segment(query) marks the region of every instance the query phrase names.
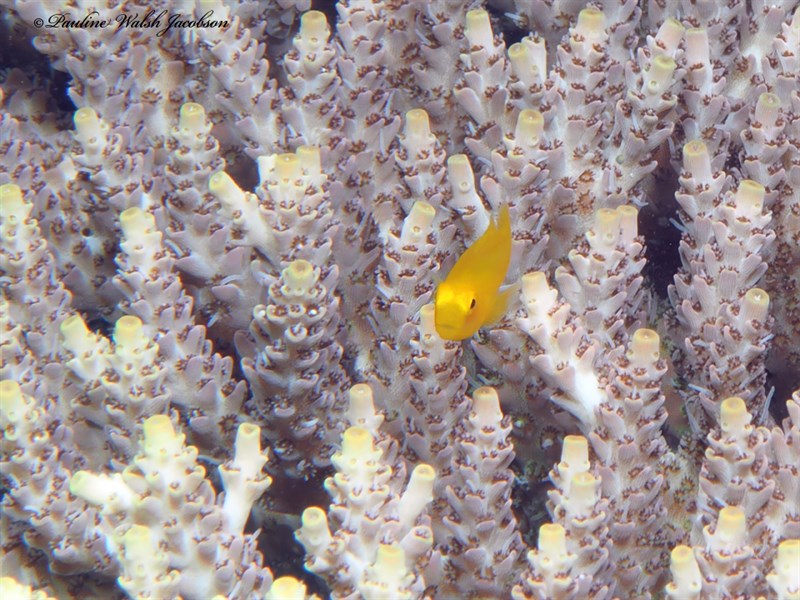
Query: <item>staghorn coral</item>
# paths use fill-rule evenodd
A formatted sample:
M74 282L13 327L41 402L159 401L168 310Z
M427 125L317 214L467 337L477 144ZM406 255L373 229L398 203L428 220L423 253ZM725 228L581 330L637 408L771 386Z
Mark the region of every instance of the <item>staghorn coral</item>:
M14 597L353 598L651 598L797 597L800 530L800 12L797 3L598 0L591 2L350 0L312 5L308 0L216 0L194 3L69 0L61 12L36 0L0 0L0 20L11 34L0 48L0 510L2 592ZM463 343L440 339L433 325L435 287L502 204L509 205L513 240L508 282L515 291L507 315Z

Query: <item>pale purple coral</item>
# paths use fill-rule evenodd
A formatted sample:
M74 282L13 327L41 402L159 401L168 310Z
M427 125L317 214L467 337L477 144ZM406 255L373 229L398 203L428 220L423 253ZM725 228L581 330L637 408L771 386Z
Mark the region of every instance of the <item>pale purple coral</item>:
M109 25L49 27L50 5L28 0L0 0L13 36L1 49L33 74L0 70L0 443L2 566L14 572L0 587L36 596L293 598L618 597L792 597L800 583L790 567L800 556L799 406L800 388L800 260L800 26L798 3L618 0L531 2L341 0L327 13L310 10L309 0L216 0L176 7L166 2L70 0L63 9L72 19L109 20ZM505 283L519 286L504 317L464 344L442 339L435 330L435 287L504 204L512 217L511 263ZM166 11L154 27L120 26L117 17L155 18ZM172 17L197 21L189 27L166 27Z

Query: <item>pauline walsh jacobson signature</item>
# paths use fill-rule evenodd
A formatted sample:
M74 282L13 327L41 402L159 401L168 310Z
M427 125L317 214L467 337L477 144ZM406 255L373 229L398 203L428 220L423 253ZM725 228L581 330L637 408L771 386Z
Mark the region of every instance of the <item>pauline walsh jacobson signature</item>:
M158 29L156 36L161 36L172 29L191 28L227 28L231 23L226 19L214 19L214 10L208 10L201 16L197 18L188 18L180 13L169 14L168 10L162 10L158 12L151 10L142 16L138 13L121 13L112 19L101 19L98 10L93 10L81 19L72 19L70 13L56 13L48 17L47 22L40 18L34 19L34 25L38 28L65 28L96 29L110 27L116 25L117 30L124 28Z

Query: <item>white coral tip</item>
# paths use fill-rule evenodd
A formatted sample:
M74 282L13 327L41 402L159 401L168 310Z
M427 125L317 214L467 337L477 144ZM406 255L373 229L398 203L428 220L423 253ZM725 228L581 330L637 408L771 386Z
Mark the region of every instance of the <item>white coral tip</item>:
M95 144L105 133L105 128L103 123L95 110L89 107L83 107L76 111L73 118L76 131L76 137L83 143Z
M373 393L369 384L365 383L360 383L352 386L348 393L349 401L348 414L348 418L352 424L359 424L373 417L375 413L374 404Z
M330 31L326 17L322 11L312 10L305 13L301 18L299 36L308 44L314 48L320 47L326 43L330 34Z
M124 235L127 239L135 241L141 236L150 231L155 230L155 221L153 216L138 207L132 207L127 209L120 214L120 226Z
M266 595L266 600L302 600L306 598L306 586L300 581L290 576L285 576L275 580Z
M544 127L544 119L542 114L537 110L526 109L520 112L517 121L515 132L515 143L520 148L537 146L540 140Z
M26 408L29 402L23 394L19 385L16 381L10 380L0 381L0 415L3 419L13 423L19 421L26 411Z
M303 296L307 295L317 282L319 277L320 272L310 262L303 259L299 259L291 262L283 269L281 274L284 284L282 291L287 295L298 296Z
M137 317L129 315L125 315L116 321L114 329L113 338L116 345L120 347L134 349L141 347L146 341L143 332L143 325L141 320Z
M538 548L542 563L552 568L556 568L565 563L568 554L566 544L566 536L564 527L559 524L548 523L541 526L539 531Z
M183 443L184 435L176 433L170 418L166 415L155 415L146 419L143 424L143 431L144 435L143 448L147 455L166 456L171 456L179 453Z
M728 551L738 548L746 541L746 520L744 510L738 506L726 506L720 510L714 538L718 545L716 549L724 549Z
M656 39L661 43L667 53L671 55L674 54L683 38L685 29L679 20L671 17L665 20L659 29L656 35Z
M755 121L760 124L761 128L771 129L775 127L780 113L781 103L779 98L776 94L770 93L761 93L755 107Z
M465 33L471 47L481 47L487 50L493 48L493 34L488 12L483 9L475 9L467 12L466 18Z
M220 171L210 176L208 186L209 190L221 203L235 207L244 203L246 199L244 192L225 171Z
M64 340L65 347L71 352L78 357L82 357L84 354L93 350L96 344L96 336L90 332L81 315L75 314L65 319L60 326L60 331Z
M447 160L447 176L453 191L463 194L467 193L474 189L474 174L467 156L463 154L451 155Z
M646 91L651 94L656 95L662 94L668 90L672 83L672 78L676 67L676 63L671 57L664 55L659 55L654 58L651 66L646 75Z
M436 212L433 206L429 203L423 200L417 200L413 205L409 213L404 220L401 235L401 244L404 246L412 244L415 245L422 243L429 234Z
M720 407L720 425L723 432L727 434L735 434L744 430L750 424L752 417L747 410L746 405L743 399L738 397L730 397L723 400Z
M483 386L475 390L473 394L473 412L477 420L476 425L480 428L496 426L502 419L503 415L500 407L498 394L493 387Z
M434 140L431 132L428 112L420 108L407 111L405 123L404 134L406 137L415 140L417 144L429 144Z
M745 320L761 322L765 321L768 315L770 302L770 297L767 292L759 288L752 288L745 293L742 304L742 316Z
M206 113L204 108L201 104L192 102L182 104L179 115L179 128L187 131L195 135L203 134L206 120Z
M691 599L699 597L702 587L700 570L692 548L685 545L679 545L672 550L670 567L673 581L667 585L666 591L670 597L678 599Z
M235 444L235 463L239 465L243 463L252 463L254 457L260 457L262 453L260 441L261 428L257 425L250 423L243 423L238 426Z
M350 427L344 433L342 437L342 455L345 460L348 458L359 458L371 456L374 442L371 433L365 429L360 427Z
M277 156L275 163L275 174L279 182L288 183L300 178L302 174L300 161L295 153L285 153Z
M577 22L575 26L574 32L592 42L596 41L603 38L605 33L605 18L603 13L595 7L587 7L579 12Z
M589 463L588 442L585 437L578 435L569 435L564 438L561 457L561 462L558 464L560 469L568 468L572 473L585 472L589 470Z
M777 598L781 600L800 600L800 539L783 540L779 545L772 572L766 576L767 581L776 593Z
M13 223L20 223L26 219L32 207L32 206L24 201L21 188L17 185L12 183L8 183L0 186L0 209L3 219Z
M660 352L660 338L657 332L651 329L640 328L634 332L631 341L628 357L634 368L641 367L646 367L658 361Z
M700 182L706 182L710 181L712 176L710 156L706 144L700 140L693 140L684 145L683 152L683 160L684 168L692 177Z
M421 307L419 314L420 314L420 335L424 344L429 345L441 339L438 335L438 333L435 328L435 306L432 302Z
M740 182L735 196L735 200L737 208L742 211L745 215L751 219L760 215L762 211L765 194L765 189L763 185L753 180L745 179Z

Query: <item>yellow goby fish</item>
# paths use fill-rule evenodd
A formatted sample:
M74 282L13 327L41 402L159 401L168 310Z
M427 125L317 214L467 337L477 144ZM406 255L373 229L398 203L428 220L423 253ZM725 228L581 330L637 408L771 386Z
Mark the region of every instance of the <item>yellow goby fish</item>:
M437 289L435 297L435 327L441 338L449 340L464 340L475 334L479 328L497 321L505 313L512 290L499 291L509 266L511 253L511 231L508 205L502 205L496 221L492 221L485 232L463 254Z

